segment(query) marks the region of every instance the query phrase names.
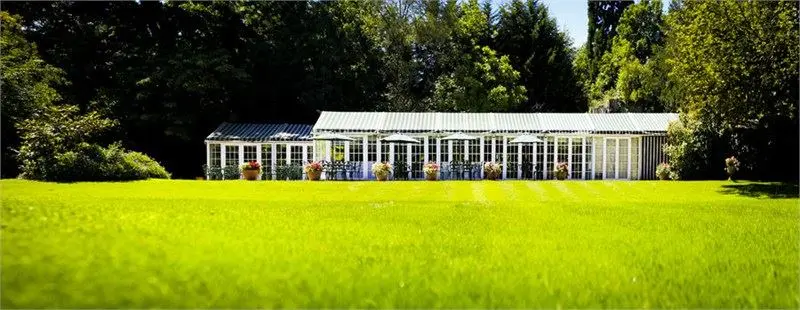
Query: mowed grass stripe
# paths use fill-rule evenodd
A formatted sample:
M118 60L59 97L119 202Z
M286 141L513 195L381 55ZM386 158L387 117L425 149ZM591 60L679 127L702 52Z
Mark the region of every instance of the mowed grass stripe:
M2 263L0 307L7 308L370 308L622 308L641 307L664 308L797 308L800 304L797 257L800 253L798 198L754 198L774 193L769 185L745 182L568 181L358 182L255 182L149 181L143 182L58 184L3 180L1 213Z

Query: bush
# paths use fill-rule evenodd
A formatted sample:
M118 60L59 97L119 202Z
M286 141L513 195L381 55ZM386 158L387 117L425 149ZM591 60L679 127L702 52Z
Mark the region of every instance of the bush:
M203 165L203 170L208 180L222 180L223 173L221 167L217 165L207 166L209 165Z
M162 166L144 154L136 152L127 152L117 144L113 144L107 148L95 144L81 143L74 150L55 155L50 165L40 165L33 170L44 173L39 175L26 175L26 178L40 180L70 182L77 181L113 181L138 180L152 178L169 178L170 176ZM44 178L37 178L37 176L44 176Z
M225 166L222 171L223 177L226 180L236 180L240 178L240 171L238 166L234 166L228 165L230 166Z
M655 173L659 180L668 180L672 175L672 171L671 166L667 163L662 163L657 166Z

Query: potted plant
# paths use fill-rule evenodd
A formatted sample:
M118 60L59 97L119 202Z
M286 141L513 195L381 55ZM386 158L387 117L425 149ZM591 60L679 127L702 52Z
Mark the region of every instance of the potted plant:
M378 181L386 181L391 173L392 169L392 167L389 163L385 162L380 162L373 164L372 169L372 170Z
M257 180L261 172L261 166L258 162L254 161L249 162L241 165L240 168L243 177L247 180Z
M491 180L496 180L500 179L502 172L502 165L498 163L492 162L486 162L484 165L484 175L486 179Z
M568 164L563 162L558 162L560 163L557 163L555 168L554 171L554 176L559 180L564 180L567 178L568 172Z
M312 181L316 181L320 180L321 174L323 170L323 166L322 162L318 161L314 161L309 163L304 166L304 170L307 175L308 179Z
M671 170L671 166L667 163L662 163L657 166L656 172L656 176L657 176L659 180L668 180L670 177Z
M433 181L437 180L438 178L438 174L440 170L440 166L436 163L432 162L428 162L430 163L425 164L423 168L426 180Z
M734 174L738 171L740 163L734 156L725 159L726 171L730 180L734 180L733 179Z

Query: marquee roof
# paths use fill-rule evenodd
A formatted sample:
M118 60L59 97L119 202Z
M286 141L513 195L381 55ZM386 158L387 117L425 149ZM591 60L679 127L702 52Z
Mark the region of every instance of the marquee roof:
M670 121L677 120L677 113L451 113L429 112L412 113L402 112L341 112L323 111L313 128L314 132L328 131L343 132L440 132L444 133L465 132L483 133L488 132L577 132L600 133L665 133Z

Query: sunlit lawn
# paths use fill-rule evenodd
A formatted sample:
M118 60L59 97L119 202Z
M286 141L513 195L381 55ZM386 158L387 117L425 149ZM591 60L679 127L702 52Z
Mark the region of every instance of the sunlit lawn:
M800 307L800 240L797 186L722 182L655 182L547 181L515 182L314 182L164 181L58 184L3 180L2 191L2 308L84 307L235 308L271 307L334 308L425 308L436 307L567 308L582 307L795 308Z

